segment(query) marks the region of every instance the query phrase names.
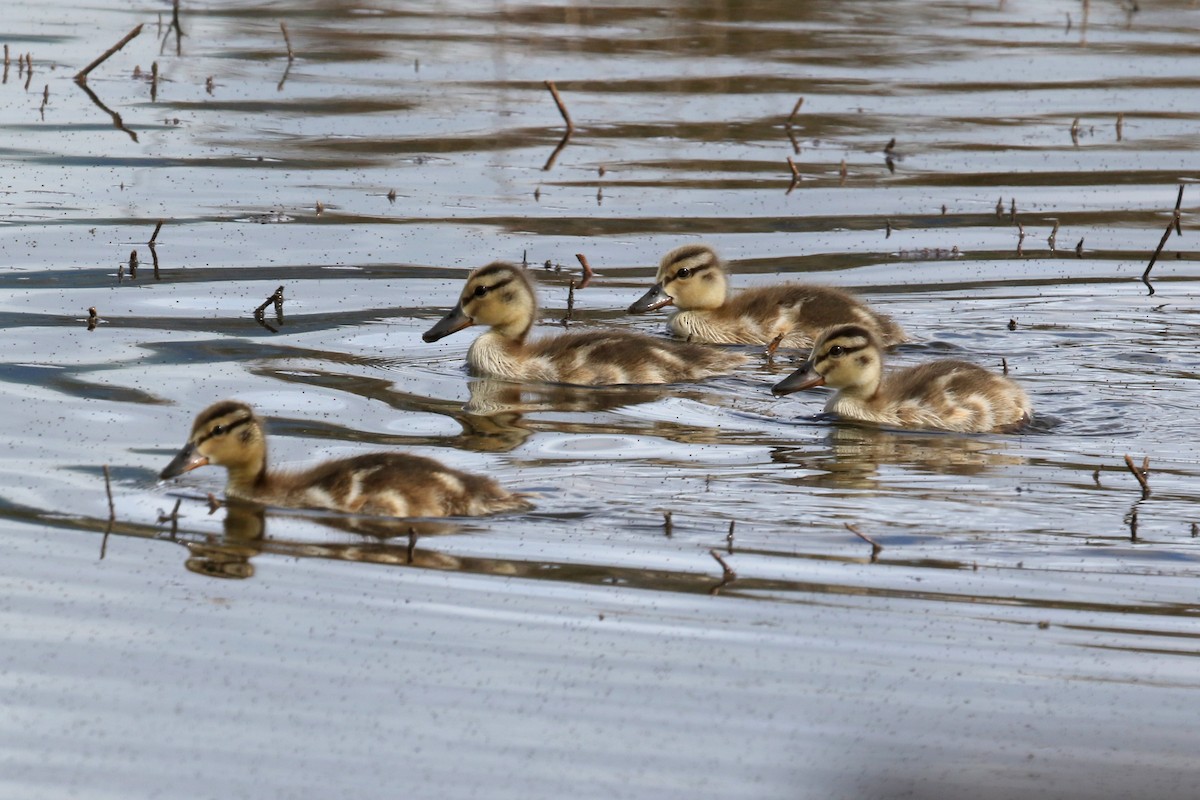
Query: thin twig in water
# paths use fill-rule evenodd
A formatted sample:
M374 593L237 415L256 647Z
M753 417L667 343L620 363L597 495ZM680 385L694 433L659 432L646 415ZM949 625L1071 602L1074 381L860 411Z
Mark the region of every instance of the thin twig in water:
M285 21L280 21L279 25L285 42L288 60L290 62L294 62L294 52L287 27Z
M207 501L210 515L214 513L222 507L222 502L212 493L207 493Z
M550 92L559 111L566 124L568 135L574 131L574 124L554 82L547 80L544 84Z
M163 226L164 222L163 220L159 220L156 225L154 229L153 233L147 245L153 245L156 243L157 237L160 231Z
M1054 225L1051 233L1048 238L1048 242L1051 252L1056 252L1056 239L1059 228L1059 220L1054 218Z
M731 520L726 538L727 546L727 552L732 555L733 549L735 525L735 521Z
M1083 250L1084 238L1081 237L1075 248L1075 253L1078 258L1083 258Z
M416 545L419 537L415 527L410 526L408 533L407 558L407 564L413 564Z
M885 232L885 239L890 238L892 231L893 227L890 218L885 220L886 225Z
M709 554L721 565L723 572L721 582L715 586L710 590L710 594L715 596L724 588L733 582L737 580L737 574L716 549L710 549Z
M569 283L566 313L561 322L564 328L567 328L572 320L574 307L574 295L576 287L575 279L571 278Z
M1143 499L1148 499L1151 495L1151 489L1148 481L1149 461L1148 456L1144 458L1141 470L1135 465L1130 455L1126 454L1124 458L1127 467L1137 480L1141 487Z
M793 159L790 156L786 159L792 173L792 180L785 194L790 194L801 181L801 175Z
M1153 254L1147 267L1142 276L1142 280L1148 287L1150 294L1154 294L1154 290L1148 279L1149 275L1169 237L1174 229L1181 236L1180 212L1184 187L1182 183L1179 187L1173 217L1169 222L1158 245Z
M785 333L780 333L774 337L767 347L765 354L769 362L773 359L773 358L785 336Z
M664 524L664 535L670 538L673 534L673 527L672 512L670 511L663 512Z
M1124 112L1117 113L1116 126L1116 137L1118 142L1123 141L1123 132Z
M588 286L595 274L584 254L576 254L576 257L583 269L583 279L576 288L582 290Z
M105 481L105 487L109 510L108 522L102 540L99 558L103 560L106 554L107 542L116 520L114 499L112 494L110 472L109 467L106 463L102 468Z
M81 84L86 83L88 74L102 63L121 49L142 31L143 25L139 24L117 43L111 47L95 60L74 76L75 81Z
M131 279L136 280L139 261L137 250L135 249L130 253L129 266Z
M872 546L872 550L870 559L871 563L876 563L879 555L883 548L879 543L864 533L855 525L851 523L844 523L844 526L851 532L868 543Z
M1006 376L1008 375L1008 367L1006 358L1002 358L1002 374Z
M796 102L791 113L788 118L786 123L786 127L790 128L792 125L804 102L804 98L802 95Z
M284 286L280 285L254 312L254 318L261 325L274 333L278 332L278 329L266 322L264 313L267 306L273 304L275 309L276 320L278 324L282 324L283 320L283 297Z

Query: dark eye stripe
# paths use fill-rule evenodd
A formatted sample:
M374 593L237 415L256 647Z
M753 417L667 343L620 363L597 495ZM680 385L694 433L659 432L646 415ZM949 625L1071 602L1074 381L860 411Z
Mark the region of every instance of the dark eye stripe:
M252 421L252 417L242 417L228 424L215 426L211 431L198 439L195 443L198 445L218 435L222 435Z
M703 265L693 268L682 268L669 277L664 280L664 286L678 278L682 279L696 275L711 268L711 265ZM679 274L685 272L688 274Z
M473 298L479 297L508 285L514 280L510 277L494 284L488 285L477 284L475 288L470 292L464 295L463 301L464 303ZM484 294L477 294L479 288L484 289Z

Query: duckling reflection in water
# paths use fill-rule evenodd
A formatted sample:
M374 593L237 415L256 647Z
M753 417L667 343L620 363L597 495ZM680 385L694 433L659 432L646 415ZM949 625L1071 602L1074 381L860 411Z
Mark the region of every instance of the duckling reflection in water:
M537 313L535 290L525 269L515 265L497 262L471 272L456 307L422 336L431 343L474 324L488 325L491 329L477 337L468 350L467 361L472 374L514 381L554 383L594 386L630 384L658 384L697 380L726 373L748 361L745 355L719 351L699 345L660 340L637 333L613 330L572 332L530 341L528 337Z
M767 344L779 339L779 347L809 347L822 330L835 325L852 323L870 329L884 346L891 346L908 340L901 327L888 317L873 310L855 296L833 287L799 284L789 284L744 290L731 298L727 297L727 275L724 265L711 247L701 244L690 244L672 250L661 261L654 286L628 309L630 313L645 313L672 304L678 309L669 317L668 326L672 333L689 341L722 344Z
M159 476L165 480L210 463L227 468L227 495L270 505L331 510L355 514L406 517L473 516L531 509L533 505L522 495L508 492L490 478L454 470L430 458L396 453L379 453L329 461L296 473L268 470L266 441L261 423L247 404L222 400L198 414L187 443Z
M881 343L871 331L855 324L831 328L818 338L807 361L799 369L773 387L773 394L782 395L824 384L838 391L824 409L845 419L906 428L928 428L967 433L997 432L1015 429L1028 422L1033 414L1028 396L1015 382L969 362L944 359L884 375Z

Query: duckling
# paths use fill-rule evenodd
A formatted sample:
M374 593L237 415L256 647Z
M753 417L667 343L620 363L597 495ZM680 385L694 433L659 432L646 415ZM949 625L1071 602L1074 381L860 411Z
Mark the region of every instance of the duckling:
M531 341L527 340L537 312L535 291L526 270L513 264L496 262L471 272L456 307L422 336L425 342L433 342L476 323L491 326L473 342L467 353L467 363L472 374L515 381L555 383L591 386L630 384L656 384L697 380L725 373L746 362L746 356L624 331L589 331L565 333Z
M881 342L873 331L857 324L833 327L819 336L806 363L771 389L776 396L824 384L838 390L824 409L847 419L898 427L929 428L968 433L994 432L1014 429L1031 420L1032 408L1026 393L1015 382L969 362L945 359L883 375Z
M228 472L226 491L228 495L271 505L332 510L355 514L406 517L475 516L533 508L523 495L508 492L491 479L449 468L432 459L400 453L377 453L329 461L299 472L268 471L266 440L260 420L246 404L228 399L210 406L197 416L187 443L159 476L165 480L210 463L225 467Z
M661 261L654 286L628 308L629 313L644 313L673 304L679 309L670 316L667 326L675 335L690 341L720 344L769 344L775 347L808 347L822 330L834 325L855 323L873 330L884 345L891 346L906 341L908 337L901 327L887 316L874 311L853 295L832 287L803 284L789 284L744 290L731 298L727 298L727 275L724 265L710 246L690 243L672 250Z

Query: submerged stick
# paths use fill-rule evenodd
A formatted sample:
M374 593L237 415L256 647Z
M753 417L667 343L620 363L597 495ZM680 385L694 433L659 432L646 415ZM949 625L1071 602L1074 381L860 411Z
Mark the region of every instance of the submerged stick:
M1153 254L1142 276L1142 281L1147 284L1153 295L1153 288L1149 283L1148 278L1150 273L1173 230L1181 237L1181 205L1184 188L1183 183L1178 187L1177 199L1172 218L1169 222L1158 245Z
M576 257L583 269L583 279L576 288L582 290L586 288L595 274L584 254L578 253Z
M111 47L95 60L75 75L75 82L82 84L86 83L88 74L102 63L124 47L126 44L141 33L143 25L139 24L117 43Z
M1124 458L1127 467L1137 480L1141 487L1143 500L1151 497L1151 489L1148 482L1149 461L1148 456L1144 457L1142 466L1140 470L1134 463L1130 455L1126 454Z
M672 512L670 511L663 512L664 524L664 535L669 538L673 535L673 527Z
M870 559L871 563L876 563L879 554L883 548L879 543L861 531L856 525L849 523L844 523L844 526L851 532L868 543L872 546L871 558Z
M560 113L566 124L568 135L574 131L574 124L554 82L548 80L543 83L549 90Z

